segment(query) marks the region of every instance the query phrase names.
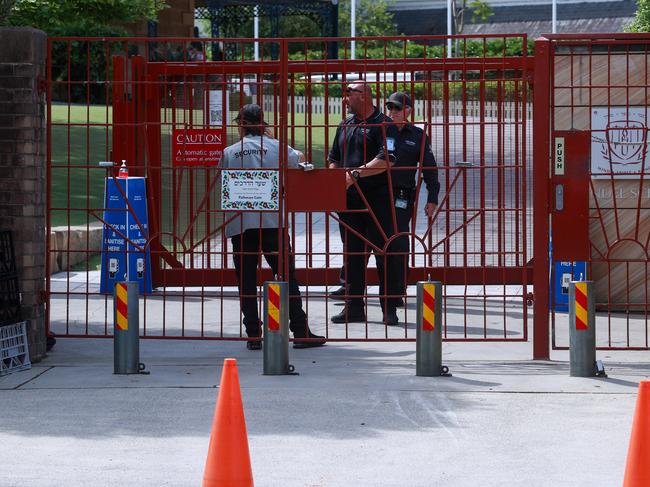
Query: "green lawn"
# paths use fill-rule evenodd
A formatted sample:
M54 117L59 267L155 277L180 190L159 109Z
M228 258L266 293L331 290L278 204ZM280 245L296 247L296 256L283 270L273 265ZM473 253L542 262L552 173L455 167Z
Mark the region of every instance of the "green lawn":
M53 226L82 225L98 221L87 210L103 208L103 201L105 170L98 166L99 161L109 160L112 143L112 107L52 105L52 133L51 198ZM309 155L308 141L311 146L311 158L317 167L323 165L326 157L324 115L311 115L312 129L307 128L303 113L290 118L289 139L294 147ZM163 200L172 201L172 172L170 158L169 124L163 127L162 148L164 173L163 178ZM193 179L197 189L205 186L205 175L198 171ZM338 121L333 114L329 121L329 138L330 144ZM228 134L228 142L232 143L237 139L233 128ZM203 192L196 190L195 203L202 199ZM189 209L189 201L181 202L181 211ZM194 110L195 119L202 120L202 111ZM187 191L180 191L180 199L188 199ZM177 120L184 119L177 113ZM231 112L230 119L234 118L235 113Z

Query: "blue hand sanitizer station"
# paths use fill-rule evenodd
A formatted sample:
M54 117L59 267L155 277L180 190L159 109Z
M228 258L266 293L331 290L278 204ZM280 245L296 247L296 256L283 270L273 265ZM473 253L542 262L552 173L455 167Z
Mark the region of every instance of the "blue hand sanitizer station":
M553 261L552 247L552 243L549 243L549 256L552 269L551 280L549 283L549 293L552 298L550 305L556 312L568 312L568 301L569 285L570 281L587 279L586 262L582 261Z
M106 177L105 186L105 202L103 240L100 289L100 293L112 293L116 282L138 282L139 294L152 292L150 250L147 244L149 233L146 192L146 179L142 177L129 177L127 169L123 160L119 178ZM129 206L124 198L126 194Z

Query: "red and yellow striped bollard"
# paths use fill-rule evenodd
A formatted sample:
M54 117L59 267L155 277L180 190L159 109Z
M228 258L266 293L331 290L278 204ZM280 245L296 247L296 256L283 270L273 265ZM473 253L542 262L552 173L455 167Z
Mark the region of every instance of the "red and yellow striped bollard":
M576 377L593 377L596 373L595 316L595 309L593 287L593 281L571 281L569 285L569 312L570 366L570 375Z
M442 335L441 331L442 287L441 282L422 281L417 283L417 320L416 343L416 376L435 376L448 375L448 369L442 365Z
M264 301L263 375L284 375L290 372L288 351L289 331L289 306L288 283L277 281L266 281L264 285L263 297Z
M134 374L143 373L144 366L139 363L139 291L137 282L117 282L114 289L114 374Z

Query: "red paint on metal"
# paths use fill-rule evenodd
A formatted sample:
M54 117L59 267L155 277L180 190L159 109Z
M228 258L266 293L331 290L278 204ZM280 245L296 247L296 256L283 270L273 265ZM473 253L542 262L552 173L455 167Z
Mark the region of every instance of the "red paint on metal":
M576 303L580 305L583 309L587 310L588 308L587 295L581 292L579 288L575 286L575 299Z
M564 139L564 175L557 175L555 170L551 177L551 200L552 230L553 242L552 249L554 261L588 261L590 257L589 224L589 171L591 136L591 131L554 131L551 140L551 146L555 148L555 138L560 137ZM558 210L556 191L559 187L563 188L563 207ZM555 160L555 153L551 163Z
M275 292L273 288L269 286L268 289L268 298L271 303L278 309L280 309L280 294Z
M533 128L535 135L533 139L533 164L535 188L533 196L533 286L534 292L533 315L533 358L544 360L550 357L549 332L549 257L548 247L550 235L548 222L549 208L549 171L550 123L551 87L550 83L551 59L551 43L543 38L535 41L535 66Z
M332 40L316 39L259 40L263 59L258 63L246 58L252 40L229 40L228 52L237 54L225 61L191 62L185 54L180 62L155 61L153 56L186 44L180 39L84 39L83 50L91 55L97 45L105 56L101 77L85 66L84 88L105 90L106 97L95 102L84 92L87 118L80 123L48 117L48 127L69 135L60 154L48 155L48 170L66 174L68 189L74 171L72 159L84 160L99 131L108 151L113 140L113 160L126 159L131 172L147 176L152 273L156 293L144 297L144 328L146 337L170 338L174 336L227 339L237 318L228 314L223 302L231 298L236 281L230 244L223 231L228 218L219 207L220 167L174 168L169 135L178 130L222 129L229 145L238 140L231 114L245 102L255 101L263 107L269 128L281 143L281 223L289 231L280 233L280 275L288 272L286 236L290 235L307 314L324 301L328 318L333 311L327 292L315 286L339 284L339 266L344 257L338 233L336 212L345 211L344 170L303 173L286 170L286 143L304 152L310 162L325 163L336 125L349 114L340 94L341 85L360 74L369 78L375 104L381 109L386 94L404 86L418 104L411 119L425 128L438 161L443 195L433 219L422 222L422 200L413 207L414 222L405 234L410 242L408 283L431 278L465 289L442 300L458 301L467 314L471 308L483 314L479 333L471 331L477 322L461 315L458 335L445 330L447 341L521 341L526 335L526 312L520 326L508 319L513 298L523 306L539 259L531 259L524 222L531 205L525 189L531 167L525 146L528 133L525 100L533 67L531 56L477 55L462 57L467 51L466 41L477 41L484 50L489 36L457 36L460 50L454 58L438 55L426 41L445 41L445 37L389 37L364 41L364 59L309 59L313 47ZM74 291L69 280L53 290L48 279L48 297L66 300L66 316L56 319L66 325L52 331L69 334L68 324L79 318L87 323L97 320L108 334L107 319L91 315L96 300L101 300L90 282L82 292ZM378 336L366 322L365 327L327 325L328 340L412 340L411 329L397 335L386 329ZM90 221L101 220L102 208L88 200L81 206L69 197L63 204L48 206L48 214L64 213L70 221L76 213L86 212ZM67 77L49 79L49 87L72 93L80 81L71 75L73 39L51 40L50 45L63 44L68 53ZM222 97L224 123L210 126L203 113L211 96ZM487 316L495 312L491 304L498 300L503 326L489 331ZM200 307L199 322L191 332L185 327L189 307ZM406 54L406 43L423 41L424 55L414 58ZM407 73L411 79L371 81L383 73ZM69 304L72 296L86 299L80 317ZM258 283L275 278L265 264L259 266ZM383 54L374 60L367 49L371 42L385 47ZM517 38L525 52L526 36L499 35L510 44ZM378 284L376 268L367 269L367 285ZM85 167L88 195L96 172ZM104 116L98 123L91 103L98 103ZM292 60L288 59L289 45L303 43L304 50L292 48ZM525 287L523 295L505 287L512 284ZM394 54L392 42L404 46L403 54ZM381 223L377 215L365 208L375 226ZM386 253L381 245L372 247L377 256ZM67 96L68 114L72 113L73 97ZM461 160L473 163L471 167L456 166ZM246 84L255 89L255 93L243 93ZM295 52L305 52L305 59L295 59ZM81 155L76 138L84 141ZM127 48L141 49L135 57ZM79 252L93 253L89 245ZM406 320L412 320L412 313L406 309ZM369 304L378 297L370 293ZM406 301L415 300L405 291Z

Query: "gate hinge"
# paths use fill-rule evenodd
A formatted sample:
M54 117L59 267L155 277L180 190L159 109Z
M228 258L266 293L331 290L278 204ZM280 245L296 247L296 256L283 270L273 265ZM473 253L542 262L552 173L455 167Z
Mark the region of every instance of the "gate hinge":
M533 305L534 301L534 295L532 292L528 292L530 293L527 293L526 298L527 305L529 306Z

